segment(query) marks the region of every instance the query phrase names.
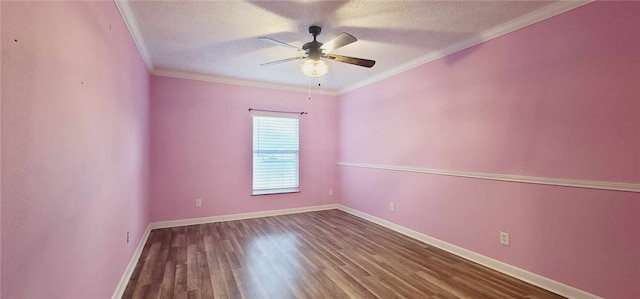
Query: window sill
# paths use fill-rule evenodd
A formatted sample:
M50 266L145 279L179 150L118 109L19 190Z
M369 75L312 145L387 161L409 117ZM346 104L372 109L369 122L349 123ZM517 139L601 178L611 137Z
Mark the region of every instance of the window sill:
M270 195L275 194L297 193L298 193L302 192L298 189L276 189L274 190L260 190L254 191L252 192L252 196Z

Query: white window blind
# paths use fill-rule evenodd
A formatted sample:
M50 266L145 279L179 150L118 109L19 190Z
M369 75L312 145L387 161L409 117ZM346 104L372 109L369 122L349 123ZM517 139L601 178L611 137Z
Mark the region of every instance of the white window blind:
M294 192L299 192L299 120L297 115L265 113L254 112L252 115L253 121L253 195Z

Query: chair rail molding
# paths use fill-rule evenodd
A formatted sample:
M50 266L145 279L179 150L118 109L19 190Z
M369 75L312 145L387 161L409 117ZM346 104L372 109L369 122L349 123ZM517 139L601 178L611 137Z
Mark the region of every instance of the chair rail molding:
M338 162L337 165L341 166L362 168L421 173L427 174L459 177L481 179L501 181L537 184L581 188L607 190L614 191L633 192L640 193L640 184L636 183L609 182L603 181L593 181L540 177L503 174L459 171L451 170L434 169L402 166L375 164L354 163L346 162Z

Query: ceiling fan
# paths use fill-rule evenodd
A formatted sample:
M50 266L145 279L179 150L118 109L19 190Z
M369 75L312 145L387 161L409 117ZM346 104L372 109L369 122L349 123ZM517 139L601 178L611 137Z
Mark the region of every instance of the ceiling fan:
M357 38L348 33L344 32L336 36L335 38L324 44L317 41L316 38L321 32L321 27L317 26L309 26L309 32L313 37L313 41L304 44L301 48L267 37L259 37L258 39L262 41L297 50L306 52L304 56L295 57L279 60L261 64L261 66L268 66L301 59L305 60L301 65L301 71L306 75L310 77L318 77L326 75L329 72L326 63L320 59L327 59L360 66L370 68L376 64L374 60L338 55L330 54L332 51L357 41Z

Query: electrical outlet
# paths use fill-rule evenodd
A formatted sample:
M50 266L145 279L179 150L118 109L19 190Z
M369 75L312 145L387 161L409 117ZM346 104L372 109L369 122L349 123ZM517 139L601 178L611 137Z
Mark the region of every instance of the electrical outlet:
M195 202L195 207L201 207L202 205L202 199L196 199Z
M510 234L507 232L500 232L500 244L507 246L511 245L510 244Z
M394 202L390 202L389 205L389 210L391 211L395 211L395 206Z
M334 190L332 189L328 189L328 194L329 196L333 196L334 192Z
M127 231L126 235L126 239L127 245L129 243L130 237L130 233L131 232Z

